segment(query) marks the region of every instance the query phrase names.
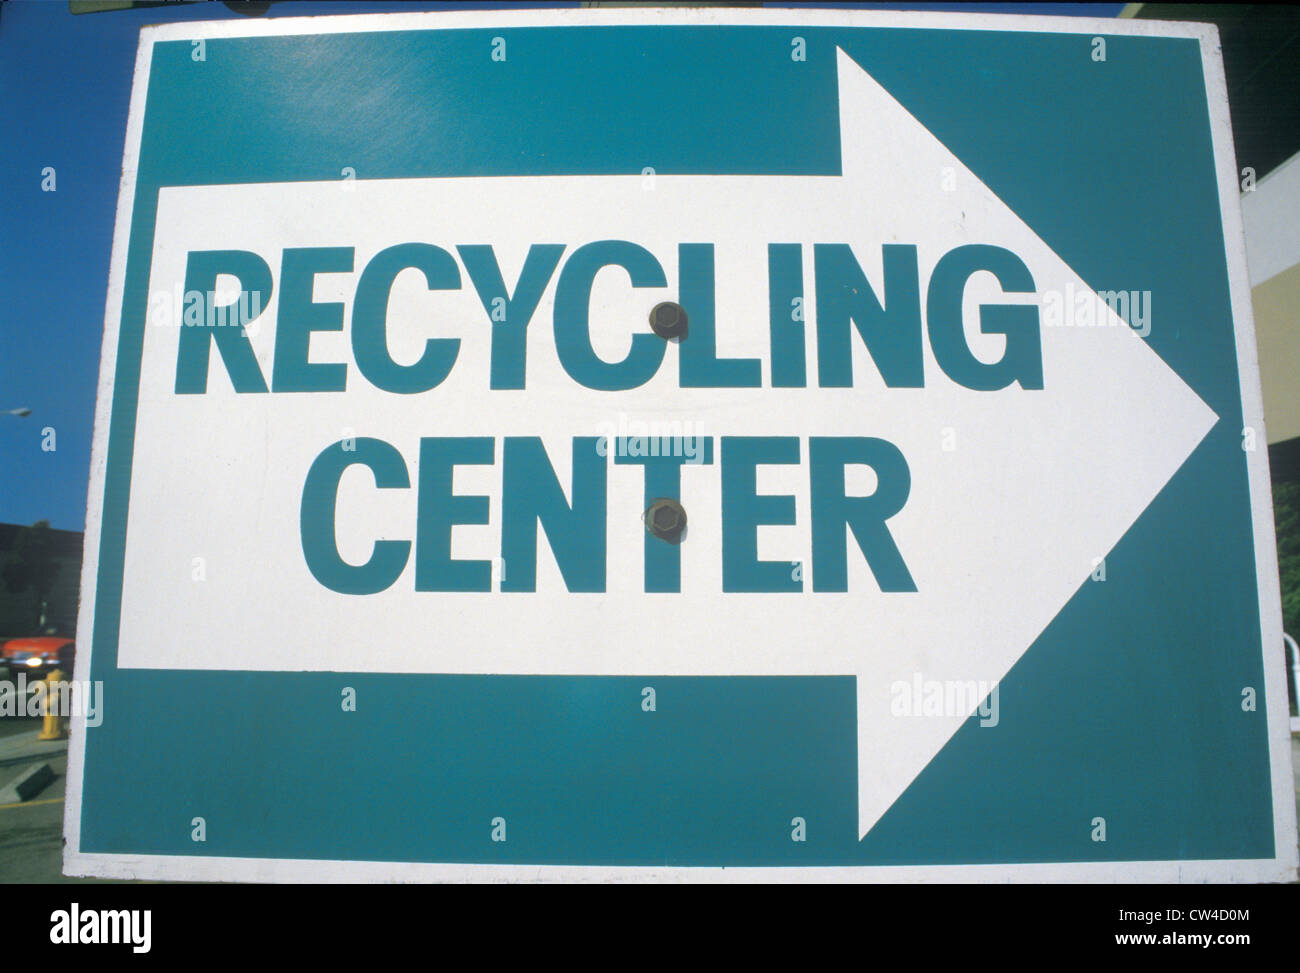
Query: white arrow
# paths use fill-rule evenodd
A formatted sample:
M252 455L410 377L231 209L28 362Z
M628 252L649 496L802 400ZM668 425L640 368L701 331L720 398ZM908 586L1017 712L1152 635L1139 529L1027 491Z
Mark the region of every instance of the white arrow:
M1217 417L1094 293L1084 300L1101 326L1043 328L1043 390L971 391L948 380L927 351L925 389L887 389L855 336L853 389L816 389L815 305L808 312L810 389L678 389L675 346L652 381L626 393L582 389L562 371L553 347L553 279L529 327L527 390L488 391L489 324L474 289L429 292L417 271L401 276L389 306L390 349L397 361L412 362L432 335L461 337L459 362L445 383L419 396L392 396L369 387L353 367L346 333L314 335L311 360L350 364L344 395L234 395L216 357L207 396L174 396L177 328L150 327L146 336L128 532L119 663L125 667L630 675L857 675L860 835L872 827L981 702L973 696L931 717L896 715L900 685L1000 681L1183 463ZM339 596L319 586L303 564L297 517L304 475L321 449L347 435L380 437L401 450L415 479L419 437L539 435L567 485L572 437L596 435L627 419L679 420L684 432L708 435L867 435L897 443L912 470L910 500L888 524L919 590L883 594L850 540L849 593L722 594L718 467L685 469L682 498L690 517L679 595L646 595L642 589L642 478L636 467L610 467L607 593L568 594L549 553L539 553L536 594L435 594L414 592L412 567L387 591L368 597ZM676 296L678 242L715 244L718 346L721 356L768 358L767 244L805 243L805 290L812 305L811 243L849 243L878 294L882 289L881 245L899 242L918 246L922 296L935 263L956 245L990 242L1018 254L1042 292L1088 293L1088 285L907 111L842 52L838 56L843 177L733 176L508 177L373 181L163 189L150 289L167 293L182 280L188 250L236 248L259 252L278 275L281 250L299 246L355 246L357 272L376 251L400 242L492 243L512 291L529 244L624 239L645 246L665 266L667 289L632 289L619 269L603 270L591 295L592 338L601 357L620 361L653 304ZM337 514L341 553L355 564L366 560L375 538L414 538L415 490L376 492L367 472L345 475ZM760 558L808 563L807 468L761 467L759 491L795 495L798 525L759 529ZM455 528L453 556L490 560L500 555L500 469L462 466L455 491L490 497L492 523ZM978 303L1013 303L986 274L966 287L967 333L978 357L997 360L1003 339L978 333ZM270 375L277 309L268 309L251 338L265 373ZM356 273L317 278L315 300L350 302ZM156 515L202 483L203 509L182 523ZM207 557L206 580L197 585L189 569L196 552ZM870 476L849 486L869 494ZM1138 279L1107 286L1143 289Z

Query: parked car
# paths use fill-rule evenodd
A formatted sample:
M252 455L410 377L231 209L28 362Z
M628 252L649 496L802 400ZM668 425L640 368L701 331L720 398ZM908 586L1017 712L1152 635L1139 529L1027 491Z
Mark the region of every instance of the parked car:
M15 677L21 672L27 672L29 680L45 678L53 669L61 669L67 679L71 678L75 647L74 640L55 636L33 636L6 640L0 648L0 657L9 668L11 677Z

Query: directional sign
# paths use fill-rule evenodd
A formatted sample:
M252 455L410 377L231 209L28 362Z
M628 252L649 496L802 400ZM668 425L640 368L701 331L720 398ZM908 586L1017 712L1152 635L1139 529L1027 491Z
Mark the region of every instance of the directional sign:
M77 678L103 681L103 714L73 739L66 864L71 874L174 878L866 877L1285 880L1297 861L1278 590L1257 367L1222 69L1213 27L1080 20L796 12L570 12L377 16L155 27L142 31L113 258L96 429Z

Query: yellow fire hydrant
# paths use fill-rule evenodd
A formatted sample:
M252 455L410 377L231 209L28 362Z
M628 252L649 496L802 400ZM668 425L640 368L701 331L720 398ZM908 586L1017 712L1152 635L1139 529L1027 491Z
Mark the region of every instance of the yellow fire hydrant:
M56 689L56 684L63 680L63 674L61 670L56 668L49 673L45 682L46 687L44 721L42 730L38 736L38 740L44 741L64 739L68 737L68 722L66 718L58 713L58 709L54 704Z

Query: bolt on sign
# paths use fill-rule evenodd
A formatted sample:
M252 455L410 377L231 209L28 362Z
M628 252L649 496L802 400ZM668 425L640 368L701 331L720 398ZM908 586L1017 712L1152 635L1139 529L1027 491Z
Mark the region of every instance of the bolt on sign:
M1075 19L805 11L571 11L370 16L168 25L142 31L128 126L98 401L77 678L104 681L103 723L75 728L66 825L69 874L185 879L686 878L1286 880L1297 865L1278 585L1256 357L1223 68L1212 26Z

